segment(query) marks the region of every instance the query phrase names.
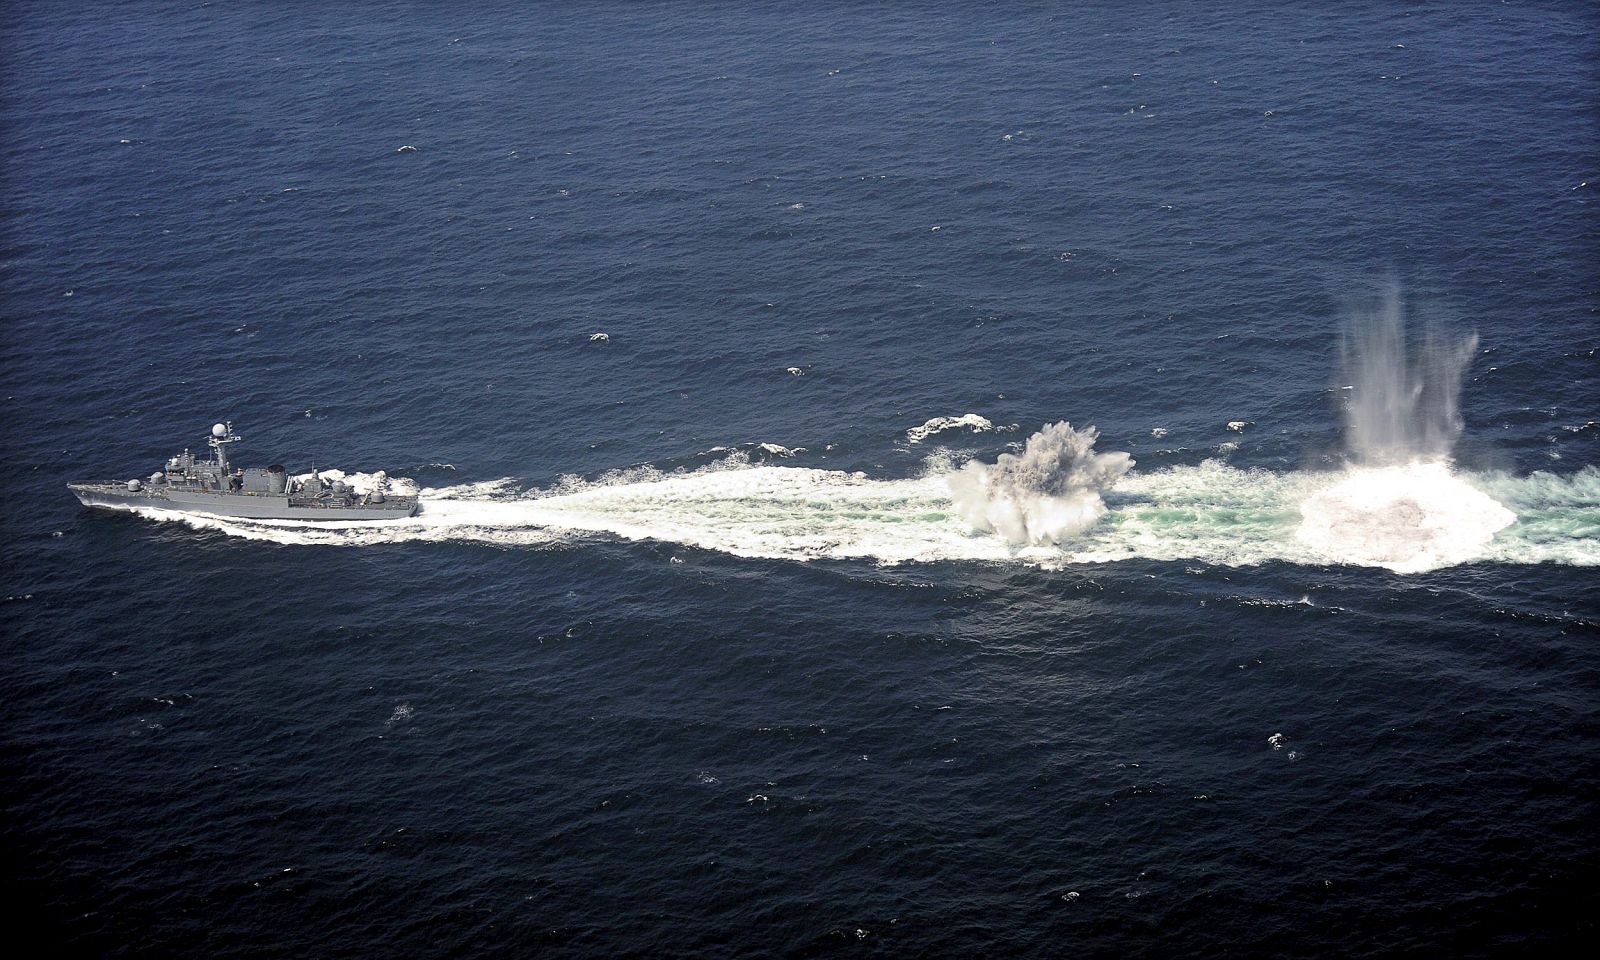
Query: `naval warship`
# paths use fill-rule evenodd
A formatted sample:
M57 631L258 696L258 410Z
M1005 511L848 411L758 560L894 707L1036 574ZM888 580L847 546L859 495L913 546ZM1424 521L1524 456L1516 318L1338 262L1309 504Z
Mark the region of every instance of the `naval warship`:
M366 493L359 493L340 480L327 481L314 471L302 480L290 479L282 465L245 469L231 467L226 447L241 440L229 422L214 425L208 443L214 453L209 459L199 460L187 449L168 460L164 470L153 473L147 480L133 479L125 482L69 484L69 488L85 506L125 510L142 507L238 518L337 521L395 519L413 516L418 510L417 497L388 495L385 480Z

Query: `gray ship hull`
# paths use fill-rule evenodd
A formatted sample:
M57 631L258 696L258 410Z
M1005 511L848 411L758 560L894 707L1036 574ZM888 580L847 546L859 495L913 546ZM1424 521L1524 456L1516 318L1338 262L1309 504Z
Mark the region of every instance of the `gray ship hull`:
M153 488L131 491L123 484L68 484L71 491L86 507L121 510L148 508L235 518L328 521L364 521L405 518L415 514L418 507L415 498L394 498L382 504L319 504L313 501L294 503L285 495L227 493Z

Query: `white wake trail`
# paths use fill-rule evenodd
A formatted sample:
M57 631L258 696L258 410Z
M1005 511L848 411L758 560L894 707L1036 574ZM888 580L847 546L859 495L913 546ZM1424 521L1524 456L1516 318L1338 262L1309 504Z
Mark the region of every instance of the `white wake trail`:
M1241 470L1218 461L1123 476L1103 497L1104 512L1092 527L1054 543L1018 543L972 528L951 494L950 479L960 472L932 458L933 468L922 477L888 480L832 470L727 463L690 473L659 474L648 470L591 481L567 481L553 491L530 490L510 479L422 490L422 513L404 520L331 524L297 521L243 521L146 510L147 515L271 543L351 546L413 542L472 542L514 546L608 537L673 543L742 557L798 560L851 559L886 564L951 561L1017 563L1048 567L1133 559L1187 561L1240 567L1272 562L1364 565L1411 573L1470 561L1600 565L1600 471L1592 467L1567 475L1445 474L1424 468L1406 481L1409 503L1392 505L1420 530L1436 531L1413 542L1386 532L1370 543L1344 527L1338 536L1305 536L1305 528L1333 511L1366 508L1346 484L1363 483L1361 471L1287 472ZM1474 496L1501 502L1517 519L1485 536L1451 533L1460 518L1483 506Z

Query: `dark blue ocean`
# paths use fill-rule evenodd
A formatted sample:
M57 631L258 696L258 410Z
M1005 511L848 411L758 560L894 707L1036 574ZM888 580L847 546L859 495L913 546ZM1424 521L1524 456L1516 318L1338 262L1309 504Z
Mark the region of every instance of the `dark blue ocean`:
M13 3L0 10L0 644L0 848L13 936L44 955L118 957L1539 956L1595 939L1600 893L1600 20L1586 3L1237 4L189 3ZM418 517L363 526L248 522L82 509L64 484L144 477L226 419L245 437L234 460L421 492ZM1416 445L1429 459L1369 457L1381 427Z

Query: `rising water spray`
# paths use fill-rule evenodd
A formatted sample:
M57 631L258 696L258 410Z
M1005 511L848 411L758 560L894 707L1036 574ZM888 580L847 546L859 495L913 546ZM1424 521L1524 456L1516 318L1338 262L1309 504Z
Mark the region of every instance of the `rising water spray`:
M1349 394L1345 412L1347 445L1355 462L1368 466L1447 461L1462 428L1458 402L1463 380L1479 340L1475 334L1453 335L1431 324L1417 337L1408 336L1405 307L1398 287L1388 288L1376 304L1353 317L1343 332L1340 360Z
M1480 554L1498 531L1515 521L1515 514L1456 475L1449 457L1462 428L1458 402L1465 374L1477 345L1477 335L1451 335L1433 326L1414 336L1408 330L1405 305L1397 287L1390 287L1374 306L1355 315L1344 330L1341 358L1345 384L1345 434L1349 463L1344 478L1304 500L1298 538L1330 560L1384 566L1406 574L1466 560Z
M994 465L971 461L948 479L955 510L976 530L995 533L1015 544L1055 544L1086 531L1107 512L1102 496L1135 465L1127 452L1096 453L1094 448L1099 432L1092 426L1076 429L1064 421L1047 425L1028 439L1021 454L1002 454Z

